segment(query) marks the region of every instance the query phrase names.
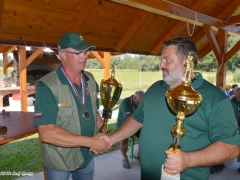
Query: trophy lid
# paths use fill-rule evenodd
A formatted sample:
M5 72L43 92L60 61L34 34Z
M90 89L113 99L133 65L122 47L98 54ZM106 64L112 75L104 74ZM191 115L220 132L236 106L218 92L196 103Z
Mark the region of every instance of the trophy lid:
M180 101L186 101L190 103L191 105L194 101L195 103L199 101L201 101L198 103L201 103L202 99L202 98L201 94L193 89L192 86L190 86L185 84L181 84L175 88L169 89L166 94L168 98L170 96L171 98L176 99Z

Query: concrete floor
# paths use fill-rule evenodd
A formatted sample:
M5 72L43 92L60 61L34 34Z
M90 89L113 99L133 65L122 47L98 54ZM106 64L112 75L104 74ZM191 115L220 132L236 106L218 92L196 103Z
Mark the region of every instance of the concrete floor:
M134 159L129 159L131 167L130 169L124 169L121 164L122 157L120 151L118 150L113 152L112 152L102 155L95 157L95 171L94 180L140 180L140 164L138 160ZM209 180L239 180L240 178L240 174L237 170L238 166L239 168L240 163L238 163L236 159L234 159L230 161L225 163L226 168L225 166L223 172L215 174L211 174ZM27 176L16 179L17 180L43 180L43 174L44 173L40 172L31 176ZM137 147L137 145L135 145L135 150Z

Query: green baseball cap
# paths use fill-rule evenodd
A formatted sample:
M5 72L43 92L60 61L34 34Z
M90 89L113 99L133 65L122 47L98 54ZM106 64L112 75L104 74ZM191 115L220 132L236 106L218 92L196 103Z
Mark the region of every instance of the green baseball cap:
M81 35L82 34L77 34L69 32L65 33L67 34L64 34L60 40L58 47L61 51L61 49L72 48L76 50L84 51L85 50L95 50L96 48L95 46L87 44L84 39Z

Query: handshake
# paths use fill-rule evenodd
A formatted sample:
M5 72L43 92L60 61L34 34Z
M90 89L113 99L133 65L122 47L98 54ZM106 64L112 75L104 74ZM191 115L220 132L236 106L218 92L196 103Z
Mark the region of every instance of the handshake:
M114 144L112 139L111 136L112 135L107 135L103 133L98 133L98 134L92 137L92 141L90 142L90 146L89 146L91 151L96 154L107 152L112 148L113 144Z

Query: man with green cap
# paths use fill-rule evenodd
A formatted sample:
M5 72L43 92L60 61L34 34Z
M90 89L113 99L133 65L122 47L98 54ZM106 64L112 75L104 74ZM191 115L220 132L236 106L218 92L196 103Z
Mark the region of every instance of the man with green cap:
M98 129L103 123L102 119L98 112L99 105L97 96L98 92L98 86L92 74L88 72L84 71L88 55L88 51L94 50L95 46L87 44L81 35L68 32L63 35L59 43L59 56L62 62L61 66L38 81L36 87L36 96L34 118L34 125L38 126L39 133L42 144L42 155L47 178L49 180L68 180L71 174L73 180L92 180L94 171L94 162L93 155L90 151L90 149L97 149L101 152L110 150L111 146L103 140L99 141L98 138L100 134L97 134Z

